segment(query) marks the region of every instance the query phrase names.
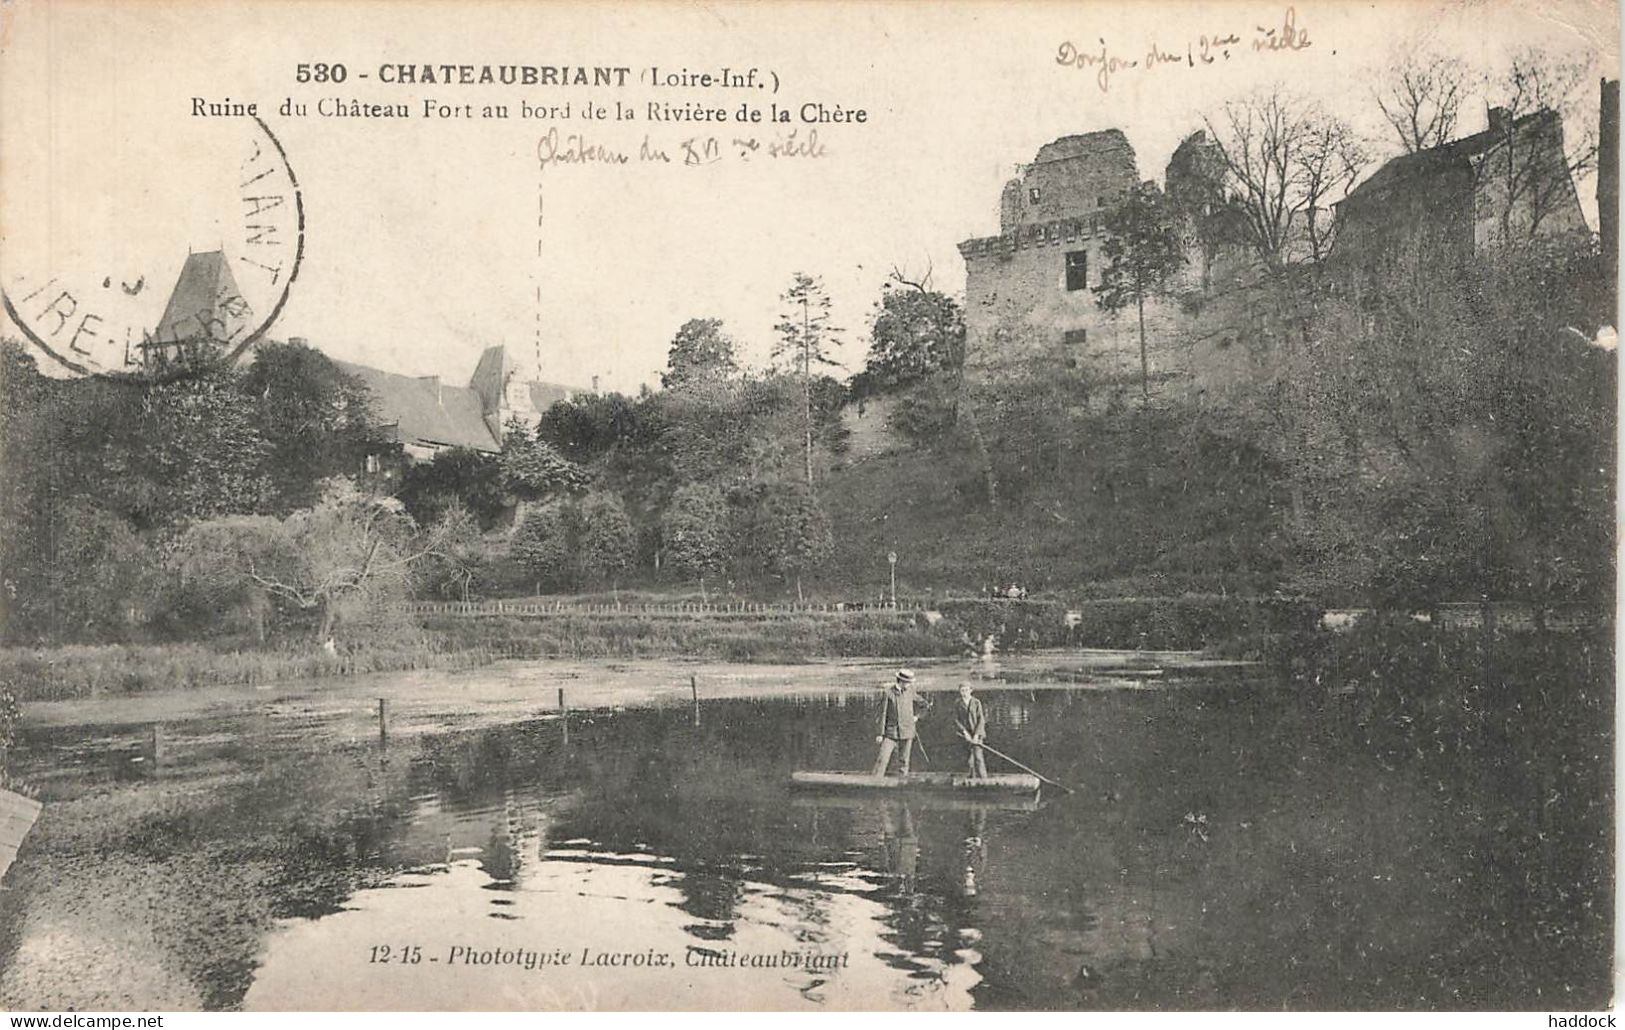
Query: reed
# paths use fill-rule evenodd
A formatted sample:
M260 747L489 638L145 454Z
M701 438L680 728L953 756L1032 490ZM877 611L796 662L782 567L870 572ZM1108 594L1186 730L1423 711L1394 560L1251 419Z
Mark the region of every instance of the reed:
M450 650L423 643L335 655L319 651L216 651L197 644L131 645L71 645L49 648L0 650L0 682L9 683L19 701L49 701L228 685L257 685L292 679L309 679L424 668L465 668L487 663L499 656L479 648Z

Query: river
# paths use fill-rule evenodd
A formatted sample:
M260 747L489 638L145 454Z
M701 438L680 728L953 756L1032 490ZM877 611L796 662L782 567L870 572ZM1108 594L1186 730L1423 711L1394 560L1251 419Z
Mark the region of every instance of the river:
M1038 803L972 804L951 799L807 796L786 787L793 769L863 769L873 760L874 697L846 689L587 712L382 741L364 737L318 748L253 743L250 720L215 720L191 727L197 767L259 767L209 819L193 819L185 830L214 848L235 834L279 840L257 889L270 913L239 961L203 965L209 1007L398 1009L849 1008L975 1009L1454 1008L1561 1007L1608 990L1611 920L1606 897L1585 888L1612 874L1593 837L1612 828L1591 797L1536 798L1492 763L1440 778L1437 763L1399 763L1355 742L1347 718L1264 678L1213 675L1159 682L984 684L992 743L1076 791L1046 791ZM957 768L962 758L951 737L951 692L934 693L915 767ZM50 729L24 740L34 755L70 753L84 732Z

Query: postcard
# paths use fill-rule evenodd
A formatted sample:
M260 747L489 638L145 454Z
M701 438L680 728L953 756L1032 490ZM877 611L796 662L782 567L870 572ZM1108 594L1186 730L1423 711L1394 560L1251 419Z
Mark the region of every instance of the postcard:
M152 2L13 0L0 21L0 1007L19 1012L1540 1010L1572 1020L1613 1004L1619 11L1605 0L994 2Z

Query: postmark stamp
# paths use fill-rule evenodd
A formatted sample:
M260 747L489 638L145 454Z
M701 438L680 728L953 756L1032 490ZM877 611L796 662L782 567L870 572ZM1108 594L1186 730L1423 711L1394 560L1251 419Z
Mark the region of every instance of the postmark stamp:
M31 345L69 374L132 374L167 377L213 363L234 361L269 329L286 305L305 253L305 206L300 184L281 141L258 114L237 104L218 117L219 105L200 104L164 139L115 137L88 148L84 137L39 143L10 200L49 213L45 219L10 219L0 291L7 315Z

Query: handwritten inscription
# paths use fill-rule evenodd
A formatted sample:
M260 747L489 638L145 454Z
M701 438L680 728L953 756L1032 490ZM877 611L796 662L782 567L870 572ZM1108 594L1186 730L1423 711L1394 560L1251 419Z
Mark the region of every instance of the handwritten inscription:
M827 156L827 146L820 139L816 128L803 132L798 129L768 138L753 136L724 137L705 135L680 138L668 143L656 141L646 134L637 148L627 148L599 142L580 132L562 133L554 127L538 138L536 154L540 170L556 165L622 166L635 163L694 167L710 165L725 161L749 162L782 159L817 159Z
M1244 34L1236 32L1201 34L1171 49L1154 40L1142 56L1128 56L1115 52L1103 37L1097 39L1098 46L1080 46L1069 40L1058 45L1055 64L1090 73L1097 88L1103 93L1109 92L1114 77L1123 72L1148 71L1169 65L1193 68L1225 62L1243 55L1302 51L1313 46L1307 29L1298 24L1295 8L1288 7L1279 27L1256 26L1244 44Z

